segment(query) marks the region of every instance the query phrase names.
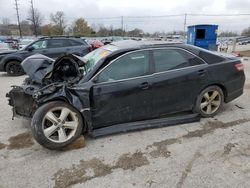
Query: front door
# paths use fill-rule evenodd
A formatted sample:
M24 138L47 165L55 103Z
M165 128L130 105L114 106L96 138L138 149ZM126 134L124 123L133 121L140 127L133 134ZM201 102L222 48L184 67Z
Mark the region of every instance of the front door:
M152 75L150 75L149 60L149 51L139 51L135 52L131 52L120 57L109 64L108 66L98 73L94 80L95 83L92 89L90 94L91 104L92 120L94 128L98 128L112 125L116 124L142 120L150 118L151 111L152 107L152 94L151 85Z

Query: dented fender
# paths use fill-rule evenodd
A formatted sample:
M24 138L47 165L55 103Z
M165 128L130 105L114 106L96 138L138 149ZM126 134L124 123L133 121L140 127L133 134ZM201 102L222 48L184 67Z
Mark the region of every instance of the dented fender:
M89 93L91 85L87 82L87 83L78 84L73 86L68 86L67 84L63 84L55 86L52 85L51 87L55 87L54 91L50 91L50 87L46 88L45 90L41 90L37 92L33 95L38 104L42 105L48 102L57 100L61 100L65 101L78 110L82 115L84 119L88 126L88 129L92 129L92 125L90 109L90 104Z

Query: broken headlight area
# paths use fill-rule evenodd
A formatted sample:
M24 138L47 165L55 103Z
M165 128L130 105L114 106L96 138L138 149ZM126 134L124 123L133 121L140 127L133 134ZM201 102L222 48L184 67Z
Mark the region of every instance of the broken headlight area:
M11 86L13 87L11 91L10 92L6 94L7 99L8 97L9 105L13 107L13 117L18 116L22 116L27 118L31 118L33 115L37 107L37 103L36 102L33 98L32 95L28 94L25 90L23 87L15 86ZM28 90L30 89L33 90L30 87Z

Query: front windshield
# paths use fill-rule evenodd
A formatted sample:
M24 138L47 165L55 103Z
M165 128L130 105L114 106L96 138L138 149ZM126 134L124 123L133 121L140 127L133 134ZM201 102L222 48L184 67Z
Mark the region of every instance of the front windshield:
M103 48L99 48L89 53L83 57L85 64L85 69L86 73L90 72L101 59L106 57L113 52L109 49Z

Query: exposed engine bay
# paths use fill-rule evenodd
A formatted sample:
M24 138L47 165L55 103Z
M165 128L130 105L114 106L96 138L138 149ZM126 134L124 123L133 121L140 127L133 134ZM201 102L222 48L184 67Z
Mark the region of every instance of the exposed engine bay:
M51 83L66 82L70 83L74 83L80 80L83 76L83 71L84 70L79 67L83 67L84 63L80 57L71 54L62 56L54 60L46 56L40 54L36 54L27 58L22 62L22 66L24 70L29 77L26 81L33 82L39 84L46 85Z

